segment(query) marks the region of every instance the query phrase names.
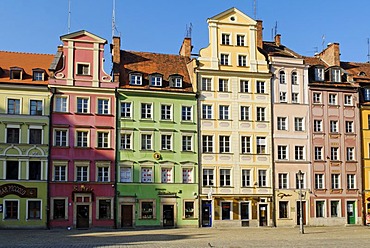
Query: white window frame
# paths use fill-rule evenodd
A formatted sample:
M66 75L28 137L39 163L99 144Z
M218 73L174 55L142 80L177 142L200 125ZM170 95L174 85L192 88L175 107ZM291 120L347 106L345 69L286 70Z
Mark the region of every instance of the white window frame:
M44 137L44 133L43 126L35 125L30 125L28 128L28 136L27 138L28 144L31 144L30 140L31 138L31 130L41 130L40 144L36 143L32 143L32 144L40 145L44 143L43 141Z
M331 189L341 189L341 178L340 174L334 173L336 174L331 174Z
M53 170L52 181L57 182L67 182L68 180L68 161L53 161ZM64 175L65 179L63 180L56 180L56 172L57 172L56 167L64 167ZM57 173L60 175L58 176L61 177L62 175L61 173Z
M249 80L244 79L240 79L240 93L249 93L250 89Z
M18 199L3 199L3 220L15 220L19 220L20 218L20 200ZM17 218L15 219L11 218L11 219L10 218L6 218L6 202L9 201L17 202Z
M325 189L325 178L324 174L319 173L315 173L317 174L314 174L314 183L315 189Z
M90 180L90 162L75 162L74 165L74 181L77 182L89 182ZM79 175L78 168L86 168L86 180L78 180ZM84 173L80 175L83 179L84 176Z
M111 169L110 162L96 162L96 182L111 182ZM102 176L103 180L99 180L99 169L108 170L103 172L106 173L107 173L107 180L105 180L105 175Z
M213 119L213 105L211 104L202 104L202 119Z
M230 65L231 57L230 59L230 54L228 53L221 53L220 56L220 65L224 66L228 66Z
M98 98L97 101L97 114L104 115L109 115L110 113L110 99L108 98ZM102 103L100 109L100 103L99 105L100 101ZM99 113L100 112L102 113Z
M256 83L256 93L259 94L265 94L266 92L266 85L265 81L263 81L257 80Z
M280 160L287 160L288 158L288 149L287 145L278 145L277 148L277 159Z
M69 112L69 98L68 96L60 95L61 96L57 95L54 100L54 112L62 113L66 113ZM60 99L61 102L58 103L58 99Z
M120 150L133 150L133 133L131 132L121 132L120 135ZM127 140L127 136L128 138L128 143Z
M154 170L153 166L149 165L150 166L146 165L142 165L140 168L140 181L141 183L154 183ZM143 170L149 170L151 172L150 181L146 181L144 182L143 179L144 179L143 174ZM149 178L148 179L150 178L146 176L145 178Z
M230 168L220 168L219 171L220 187L231 187L232 185L232 169ZM223 184L222 182L223 180Z
M229 80L224 78L219 78L218 91L221 92L229 92Z
M173 137L172 133L161 133L160 136L161 137L160 142L161 146L161 151L172 151L173 149Z
M221 45L231 45L231 38L232 38L230 33L222 33L221 36Z
M344 97L344 105L347 106L353 106L353 99L352 95L349 95L345 94Z
M138 73L132 73L128 76L130 77L130 81L129 84L132 85L142 85L142 74Z
M82 63L80 62L76 62L76 75L81 75L86 76L91 75L91 67L90 63L85 63L87 62ZM82 66L82 73L79 73L79 67ZM87 68L87 72L85 72L86 66Z
M322 161L323 159L323 147L316 146L315 148L314 146L314 160L318 161Z
M111 138L110 131L104 131L98 130L96 134L97 135L96 140L96 148L101 149L106 149L111 147ZM100 138L102 138L102 146L99 146L99 141L100 135L104 135Z
M347 189L355 189L357 188L356 183L356 174L347 174Z
M219 119L222 120L229 120L230 116L230 106L228 105L219 105Z
M140 150L144 150L148 151L153 150L153 133L140 133ZM146 143L148 142L148 140L146 137L145 142L145 144L143 144L144 138L144 134L147 137L150 137L150 143Z
M277 117L277 130L281 130L286 131L288 129L287 124L287 117Z
M314 92L312 96L313 96L313 103L316 104L321 104L322 102L322 94L318 92Z
M121 118L125 118L129 119L132 118L132 106L133 106L132 102L126 102L122 101L120 105L120 116ZM122 103L123 104L125 105L123 109ZM122 115L123 111L124 109L124 115Z
M337 99L338 98L337 94L331 94L331 92L328 96L328 104L331 105L336 105L338 104Z
M189 122L193 121L193 106L182 105L181 108L181 121L184 122ZM184 111L185 109L185 113Z
M69 145L69 129L65 128L55 128L54 131L53 143L55 147L68 147ZM65 138L66 142L65 146L61 145L63 143L61 142L57 143L57 135L58 131L60 134L61 132L65 133ZM63 139L62 135L61 138Z
M212 80L213 82L212 78L208 77L202 77L202 80L201 78L202 85L200 86L202 86L201 90L204 91L212 91Z
M194 145L193 142L194 139L192 134L182 134L182 151L185 152L192 152L193 150ZM184 147L184 142L186 143ZM190 138L190 142L189 144L189 140Z
M322 124L322 120L319 120L315 119L314 122L314 132L321 132L323 131L322 126L323 128Z
M89 148L90 146L90 131L88 130L81 130L79 129L75 131L75 147L80 148ZM80 145L82 146L78 146L79 141L78 138L78 134L79 132L88 134L86 136L87 141L85 142L87 143L86 146ZM81 141L82 145L84 143L82 139ZM83 139L86 137L82 137Z
M143 119L153 119L153 103L150 103L144 102L140 104L140 118Z
M90 97L85 97L80 96L76 97L76 113L81 114L86 114L90 113ZM81 110L78 109L79 104L79 100L83 101L81 102L82 106L81 105Z
M167 184L168 183L174 183L174 167L170 166L165 166L161 167L161 183Z
M150 78L150 86L159 87L163 86L162 85L162 76L160 75L154 74L156 75L151 75Z
M281 189L288 189L289 187L289 174L287 173L278 173L278 188Z
M247 67L247 55L245 54L238 54L238 66L241 67Z
M133 182L133 166L123 164L123 165L121 164L119 168L120 168L118 177L118 182L123 183L129 183ZM125 172L124 175L124 177L122 177L122 173ZM122 170L127 170L126 172Z
M184 184L188 184L195 183L194 172L194 168L192 167L182 167L182 183Z
M168 121L173 120L173 105L171 104L162 104L160 105L161 111L161 115L160 117L162 121L165 120L163 121Z

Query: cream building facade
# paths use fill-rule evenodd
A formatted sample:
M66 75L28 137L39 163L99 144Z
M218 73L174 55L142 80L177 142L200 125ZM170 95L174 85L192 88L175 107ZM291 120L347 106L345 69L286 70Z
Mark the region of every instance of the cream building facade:
M262 23L254 20L235 8L231 8L213 17L208 19L209 31L209 46L201 50L197 62L196 73L198 84L200 121L200 160L201 164L200 179L200 223L202 227L215 226L268 226L273 225L272 192L272 154L270 82L271 77L265 55L261 52L262 44Z

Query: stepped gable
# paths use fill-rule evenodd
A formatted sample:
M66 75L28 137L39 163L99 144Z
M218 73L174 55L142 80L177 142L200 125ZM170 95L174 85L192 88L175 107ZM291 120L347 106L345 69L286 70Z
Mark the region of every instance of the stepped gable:
M121 55L120 72L121 70L120 88L140 89L144 90L163 91L186 92L192 93L193 89L187 67L188 58L184 56L145 52L128 51L122 50ZM141 73L143 78L143 85L129 85L129 74L134 72ZM183 77L182 88L169 87L169 77L173 75L179 75ZM149 86L149 76L156 73L162 74L163 78L161 87L157 86Z
M0 51L0 83L12 83L27 84L48 85L48 79L50 75L48 69L53 61L54 55L52 54L44 54L28 53L18 52ZM10 67L15 67L23 69L22 79L10 79ZM43 81L34 81L32 75L33 73L32 69L40 69L44 70L45 76Z

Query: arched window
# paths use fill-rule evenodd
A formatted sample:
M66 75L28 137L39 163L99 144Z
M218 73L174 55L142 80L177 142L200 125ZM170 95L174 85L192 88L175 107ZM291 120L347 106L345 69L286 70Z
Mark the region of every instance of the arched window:
M293 85L297 85L298 83L298 77L297 72L292 72L291 77L291 81Z
M280 84L285 84L286 83L285 80L285 72L284 71L280 71L279 76Z

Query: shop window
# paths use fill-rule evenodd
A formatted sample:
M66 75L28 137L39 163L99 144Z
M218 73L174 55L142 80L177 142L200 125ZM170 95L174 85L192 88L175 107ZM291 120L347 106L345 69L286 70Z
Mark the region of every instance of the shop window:
M153 210L154 205L153 202L141 202L141 218L144 219L153 219L154 217L153 213L154 209Z
M64 199L54 199L53 202L53 219L65 219L66 217L66 200Z
M111 219L111 200L109 199L102 199L98 201L99 207L98 205L99 213L99 219Z
M194 202L192 201L185 201L185 205L184 203L185 211L184 209L185 214L185 218L194 218L195 214L194 216Z
M28 214L28 219L41 219L41 201L28 201L28 211L27 216Z
M231 218L231 203L229 202L222 202L221 204L221 208L222 220L230 220Z

